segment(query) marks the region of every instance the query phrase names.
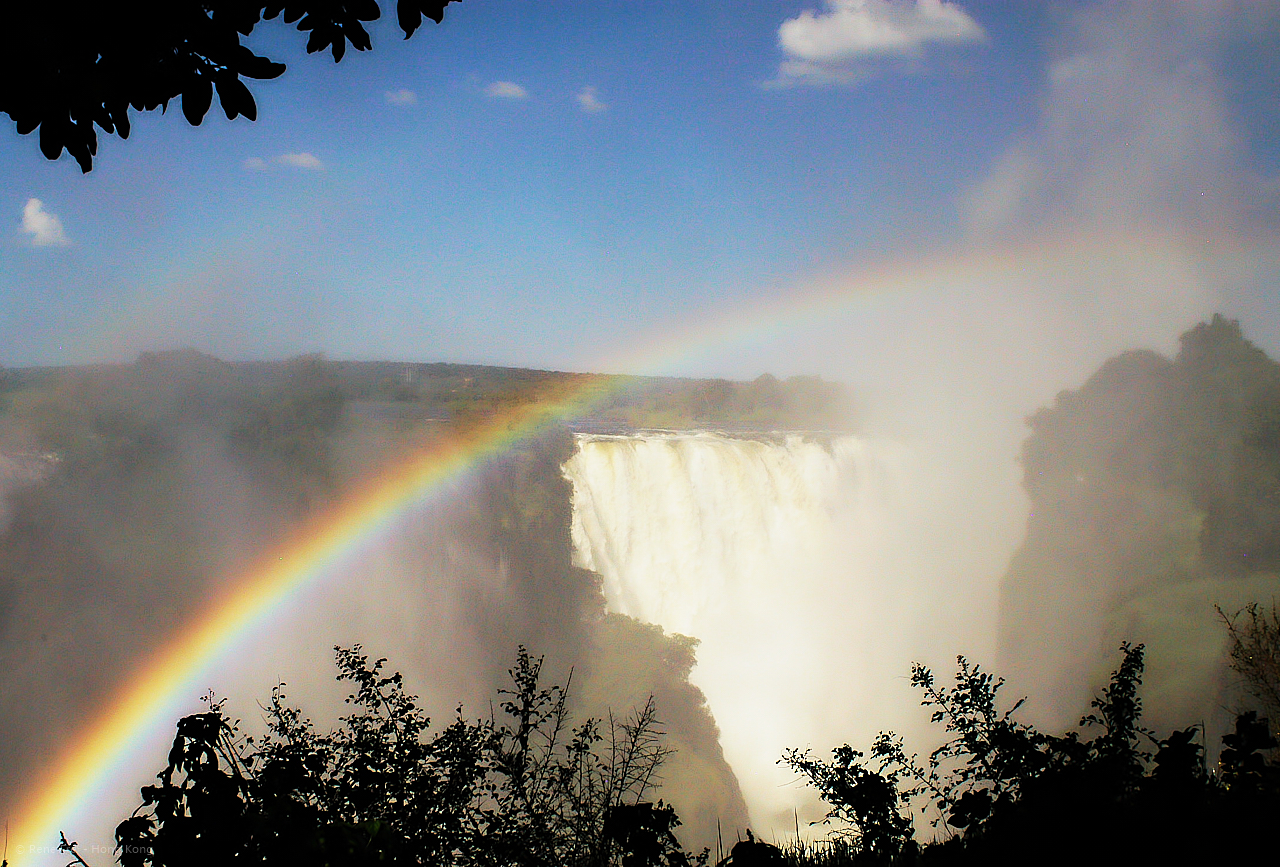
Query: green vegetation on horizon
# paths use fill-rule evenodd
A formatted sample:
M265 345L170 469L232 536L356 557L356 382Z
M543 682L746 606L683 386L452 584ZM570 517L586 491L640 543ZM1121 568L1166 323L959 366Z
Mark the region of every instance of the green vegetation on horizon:
M74 367L0 369L0 411L6 396L16 398L24 392L48 390L68 381L92 383L105 390L130 380L141 368L162 369L176 384L202 381L207 396L226 398L224 389L261 390L289 375L289 370L305 365L324 373L348 412L363 420L411 425L477 418L543 398L579 383L607 396L579 423L609 428L721 429L744 431L799 430L847 430L853 421L853 397L846 386L814 376L793 376L782 380L766 373L750 381L623 375L601 375L469 364L367 361L332 361L316 355L275 362L225 362L190 349L142 354L134 365L93 365Z

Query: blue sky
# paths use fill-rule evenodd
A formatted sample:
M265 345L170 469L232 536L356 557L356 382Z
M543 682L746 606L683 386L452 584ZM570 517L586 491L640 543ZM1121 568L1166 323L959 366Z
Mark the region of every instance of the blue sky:
M790 2L508 2L465 0L405 42L389 16L375 28L373 52L350 53L341 64L302 51L303 37L275 21L262 26L252 42L290 65L283 78L255 85L260 120L228 122L215 107L197 129L175 112L137 116L128 142L103 135L94 171L84 177L68 156L52 164L40 157L35 136L0 133L0 303L0 365L128 359L143 349L190 345L232 359L323 351L331 357L469 361L578 369L610 368L676 328L723 317L763 299L787 298L884 260L920 260L962 247L977 251L1047 231L1094 233L1108 223L1263 237L1272 227L1280 142L1274 6L1059 4L837 0ZM906 346L945 341L936 322L984 314L953 304L958 285L786 339L735 345L667 365L676 373L728 375L815 372L859 382ZM1267 323L1258 274L1179 276L1183 283L1136 299L1132 317L1061 377L1128 343L1167 343L1201 313L1223 307ZM1050 286L1010 286L1025 311L1005 329L1020 334L1049 318L1068 331L1118 305L1077 304Z

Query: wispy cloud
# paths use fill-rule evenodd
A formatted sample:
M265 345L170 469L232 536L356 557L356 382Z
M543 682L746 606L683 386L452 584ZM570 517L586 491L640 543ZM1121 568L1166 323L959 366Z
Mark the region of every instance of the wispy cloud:
M575 95L575 99L582 111L589 113L598 113L607 110L607 104L600 100L598 90L595 86L586 85Z
M322 171L325 167L319 158L308 152L279 154L269 161L260 157L250 157L244 160L242 164L244 168L251 171L262 172L268 171L273 165L311 171Z
M60 219L55 215L45 210L44 205L40 199L32 197L28 199L23 209L21 231L29 236L30 242L33 246L63 246L70 244Z
M878 72L886 62L922 59L930 45L975 43L987 39L982 27L958 5L948 0L825 0L822 11L807 10L781 24L778 33L779 45L786 56L779 69L774 85L807 84L814 85L855 84Z
M384 96L387 104L399 106L407 106L415 104L417 100L416 93L410 89L404 88L386 91Z
M323 170L324 166L320 159L308 152L281 154L275 158L275 162L288 167L316 171Z
M511 81L500 80L493 82L486 86L485 91L486 95L493 98L514 99L524 99L528 97L528 92L522 85Z

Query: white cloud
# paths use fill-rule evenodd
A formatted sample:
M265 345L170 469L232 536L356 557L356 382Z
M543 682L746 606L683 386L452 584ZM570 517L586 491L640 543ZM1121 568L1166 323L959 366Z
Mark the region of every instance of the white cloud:
M306 152L281 154L274 158L275 163L293 168L316 171L325 169L323 163L313 154Z
M583 111L589 113L596 113L606 111L607 105L599 99L598 91L596 87L588 85L582 88L575 96L575 100Z
M867 78L874 70L873 64L896 59L921 59L929 44L963 44L984 41L987 37L980 25L955 3L948 0L824 0L824 9L818 12L806 10L796 17L783 22L778 31L779 45L786 55L774 84L852 84Z
M496 98L513 99L524 99L528 97L528 92L524 87L517 83L510 81L495 81L485 87L485 94L490 97Z
M245 169L257 172L266 172L275 167L284 167L312 171L321 171L326 168L319 158L308 152L278 154L270 160L255 156L245 159L242 164Z
M385 91L385 100L389 105L403 106L407 106L415 104L417 100L416 93L406 88L399 88L401 89Z
M21 231L29 235L31 244L35 246L61 246L70 244L59 217L45 210L41 200L33 197L28 199L23 209Z

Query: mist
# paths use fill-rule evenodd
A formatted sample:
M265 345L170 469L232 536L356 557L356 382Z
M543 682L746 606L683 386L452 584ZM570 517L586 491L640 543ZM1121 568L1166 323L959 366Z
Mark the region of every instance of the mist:
M1027 695L1026 718L1058 731L1072 728L1113 666L1121 640L1151 640L1157 613L1146 611L1147 621L1116 619L1114 589L1097 592L1059 562L1040 586L1053 592L1010 602L1011 561L1026 541L1033 505L1024 486L1023 444L1032 432L1026 421L1065 391L1079 389L1109 358L1139 348L1174 359L1183 332L1217 312L1240 320L1247 338L1274 357L1280 345L1274 310L1275 250L1269 239L1277 194L1274 170L1256 156L1263 132L1239 109L1236 60L1258 50L1277 25L1272 11L1181 3L1176 10L1143 5L1098 4L1062 10L1052 28L1034 117L953 199L962 238L943 246L897 237L894 261L928 263L936 256L955 263L952 278L899 291L894 285L850 302L838 324L733 353L732 361L823 372L851 383L864 408L860 431L899 444L911 457L891 544L872 563L882 571L869 583L881 593L847 609L851 631L861 622L889 623L874 632L869 666L832 665L830 688L844 728L839 740L865 748L878 730L895 729L922 753L937 742L904 682L911 660L923 661L941 675L951 671L958 652L1008 678L1009 701ZM1234 702L1220 666L1223 635L1211 602L1233 611L1250 592L1271 598L1266 581L1262 590L1225 583L1202 593L1166 636L1184 634L1192 647L1176 662L1157 653L1150 676L1152 721L1173 727L1217 718ZM878 275L874 254L814 274L798 285L800 291L846 291L852 299ZM1101 430L1129 424L1138 407L1119 400L1092 422ZM1034 639L1000 645L1001 618ZM1134 449L1157 448L1158 431L1137 434ZM1099 563L1115 553L1094 550Z

